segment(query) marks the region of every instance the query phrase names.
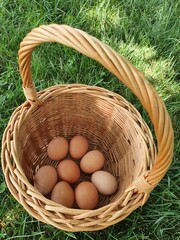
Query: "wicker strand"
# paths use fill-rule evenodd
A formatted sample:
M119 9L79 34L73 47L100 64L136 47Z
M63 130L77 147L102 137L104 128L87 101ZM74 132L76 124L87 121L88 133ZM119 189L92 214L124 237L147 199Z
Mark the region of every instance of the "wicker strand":
M36 89L35 88L34 84L30 87L23 87L23 90L26 97L29 102L30 100L30 103L35 103L39 105L42 105L43 104L42 100L39 99L37 93Z
M150 185L147 180L146 181L145 175L148 176L148 172L144 173L142 173L144 174L135 179L135 181L133 181L133 183L136 188L139 192L144 192L146 194L150 194L150 193L155 187L154 185Z

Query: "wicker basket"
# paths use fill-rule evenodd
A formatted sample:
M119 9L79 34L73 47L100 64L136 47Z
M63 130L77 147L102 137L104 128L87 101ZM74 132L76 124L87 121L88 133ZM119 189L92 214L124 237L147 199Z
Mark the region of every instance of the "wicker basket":
M14 197L32 216L41 221L67 231L93 231L105 228L120 221L125 218L134 210L146 202L150 193L164 176L171 162L173 153L173 132L170 119L164 104L153 88L139 71L126 60L112 49L95 38L80 30L64 25L53 24L48 26L41 26L32 30L21 43L19 53L19 65L23 83L23 88L27 101L17 108L12 115L3 136L2 147L2 166L8 188ZM99 206L94 210L84 210L73 208L67 208L55 203L41 195L32 185L32 176L41 165L51 164L56 166L57 162L52 161L47 157L46 149L49 142L53 137L60 135L69 139L78 134L86 136L89 141L91 149L100 149L105 154L106 160L105 169L115 175L118 181L118 190L114 195L107 197L100 196ZM105 89L98 87L79 84L57 85L41 91L37 93L33 83L30 69L31 57L33 49L44 42L57 42L73 48L99 62L125 84L137 96L148 113L154 126L157 142L158 154L156 149L151 132L137 110L121 96ZM81 180L89 177L83 175Z

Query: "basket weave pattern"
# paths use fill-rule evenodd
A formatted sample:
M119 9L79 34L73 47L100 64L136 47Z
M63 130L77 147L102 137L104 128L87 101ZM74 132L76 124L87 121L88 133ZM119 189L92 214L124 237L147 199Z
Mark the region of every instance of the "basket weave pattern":
M150 193L163 177L171 163L173 151L173 132L170 119L164 104L153 88L139 71L125 59L109 47L81 30L62 25L53 24L48 26L42 26L33 30L25 37L20 46L19 55L19 65L23 83L23 88L27 101L17 108L13 113L3 136L2 147L2 165L7 185L11 193L30 214L41 221L67 231L92 231L105 228L120 221L125 218L134 210L145 203ZM91 149L96 148L102 150L106 158L105 169L111 172L117 177L119 185L118 192L110 197L104 198L100 196L99 207L94 210L69 209L53 202L41 195L32 185L32 176L40 166L47 164L58 165L47 157L46 148L49 141L55 136L62 135L68 139L77 134L85 135L89 140ZM148 113L154 126L157 142L157 154L151 132L136 109L121 96L102 88L78 84L53 86L37 93L32 78L30 69L31 59L33 49L44 42L57 42L73 48L99 62L125 84L137 96Z

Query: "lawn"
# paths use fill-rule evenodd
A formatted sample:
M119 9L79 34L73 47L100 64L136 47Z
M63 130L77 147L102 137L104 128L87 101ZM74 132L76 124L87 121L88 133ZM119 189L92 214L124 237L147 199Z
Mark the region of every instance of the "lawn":
M54 23L70 25L83 30L96 37L120 53L145 74L165 103L173 123L175 142L173 162L164 178L153 191L147 203L135 211L123 221L104 230L96 232L87 232L73 233L61 231L48 225L43 224L32 217L14 200L6 186L2 171L0 168L0 239L55 239L70 240L74 239L89 240L103 239L108 240L180 240L180 164L179 160L180 152L180 96L179 67L180 45L179 41L180 31L180 5L177 0L111 0L78 0L29 1L21 0L0 0L0 121L0 139L2 139L3 132L14 109L25 101L21 85L21 80L18 69L17 56L20 42L31 29L40 25ZM140 112L152 130L152 126L147 115L139 102L129 90L120 83L115 77L94 61L66 47L48 43L37 48L33 55L32 68L33 76L38 90L57 84L66 83L82 83L100 86L120 94L133 104Z

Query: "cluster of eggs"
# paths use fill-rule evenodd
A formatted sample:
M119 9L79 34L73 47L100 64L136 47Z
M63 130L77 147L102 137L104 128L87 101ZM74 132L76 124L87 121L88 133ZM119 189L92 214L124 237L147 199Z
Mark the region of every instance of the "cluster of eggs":
M46 196L47 194L51 193L51 200L60 204L66 207L72 207L75 202L80 209L86 209L88 210L96 208L98 203L98 192L104 195L110 195L114 193L117 189L117 183L115 177L110 173L106 171L100 170L103 168L105 161L104 155L100 151L96 150L88 151L89 147L89 144L86 138L80 135L71 138L70 144L64 137L57 137L52 140L48 145L47 152L49 158L55 161L60 161L57 168L50 165L46 165L41 167L36 173L34 177L34 187L41 193ZM91 174L91 181L81 181L78 185L76 184L80 179L81 171L86 174ZM69 152L72 159L66 159ZM74 190L72 184L76 185Z

